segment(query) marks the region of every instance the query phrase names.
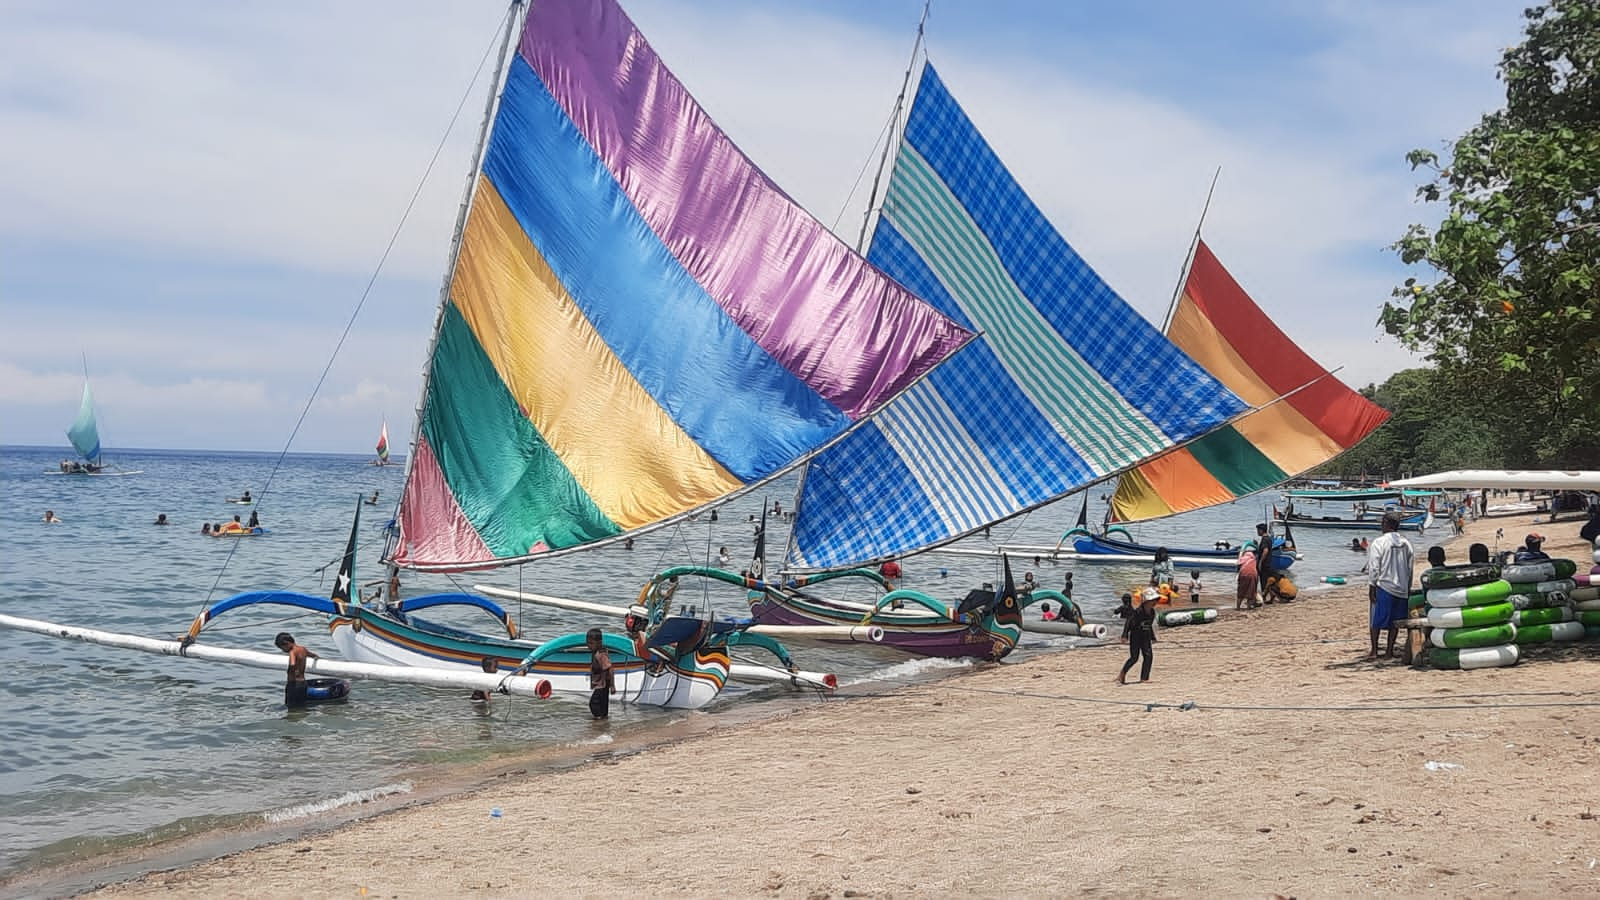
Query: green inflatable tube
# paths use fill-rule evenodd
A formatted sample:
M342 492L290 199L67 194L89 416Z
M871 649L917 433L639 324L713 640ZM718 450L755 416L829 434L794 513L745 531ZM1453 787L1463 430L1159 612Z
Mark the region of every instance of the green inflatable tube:
M1576 620L1585 625L1600 626L1600 610L1581 610L1576 613Z
M1437 588L1431 588L1426 591L1427 604L1431 607L1453 607L1476 606L1500 602L1510 594L1512 586L1503 580L1496 580L1473 585Z
M1465 587L1495 581L1501 577L1499 567L1491 564L1469 564L1463 565L1436 567L1424 570L1419 579L1424 588L1436 588Z
M1199 608L1195 609L1171 610L1163 611L1158 614L1158 624L1169 627L1190 624L1210 623L1217 618L1218 610L1214 608Z
M1454 649L1476 648L1511 643L1516 639L1517 627L1508 622L1488 626L1457 628L1435 628L1428 632L1429 641L1434 647Z
M1469 649L1430 649L1427 654L1427 661L1436 668L1449 669L1471 669L1508 666L1516 664L1520 657L1520 650L1514 643L1498 646Z
M1518 629L1514 642L1520 644L1545 643L1555 641L1572 641L1582 639L1586 633L1586 626L1578 622L1567 621L1557 623L1527 626Z
M1564 606L1521 610L1514 612L1511 621L1519 627L1519 643L1521 630L1526 626L1542 626L1570 622L1573 617L1572 611Z
M1600 638L1600 626L1584 624L1584 634L1585 638L1590 639Z
M1507 598L1517 610L1540 609L1567 605L1567 595L1558 593L1548 594L1536 594L1512 594Z
M1512 620L1515 612L1510 602L1502 602L1493 604L1465 607L1430 607L1427 612L1428 625L1437 628L1452 629L1473 628L1504 623Z
M1409 595L1408 600L1408 611L1414 611L1426 605L1425 592L1419 591Z
M1514 583L1536 582L1569 578L1576 573L1576 562L1566 559L1555 559L1535 562L1509 565L1503 568L1501 577Z
M1557 592L1568 593L1576 588L1576 582L1570 578L1532 582L1511 583L1510 587L1511 593L1518 594L1553 593Z

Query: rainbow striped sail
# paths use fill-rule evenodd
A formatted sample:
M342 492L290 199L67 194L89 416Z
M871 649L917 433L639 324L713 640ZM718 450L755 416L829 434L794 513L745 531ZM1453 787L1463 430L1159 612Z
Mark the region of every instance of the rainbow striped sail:
M929 65L922 71L868 259L965 326L983 332L984 339L931 373L884 413L817 457L807 466L786 566L792 570L837 568L891 557L944 543L1060 497L1214 428L1248 408L1242 401L1164 338L1081 259L1022 190Z
M529 11L507 71L438 325L416 442L400 507L396 564L425 571L482 568L591 545L672 521L791 468L871 415L973 336L866 263L787 197L721 131L666 67L614 1L546 2Z
M1390 414L1343 384L1301 350L1258 307L1221 264L1203 240L1198 242L1191 270L1167 331L1170 339L1236 393L1260 408L1235 422L1123 475L1111 504L1113 516L1122 521L1155 518L1230 501L1290 479L1341 454L1379 427Z

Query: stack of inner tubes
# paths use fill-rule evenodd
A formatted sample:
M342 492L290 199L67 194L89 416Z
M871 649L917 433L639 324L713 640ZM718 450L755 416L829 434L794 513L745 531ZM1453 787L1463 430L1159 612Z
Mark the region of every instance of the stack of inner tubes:
M1471 564L1430 568L1421 574L1425 603L1425 615L1429 623L1427 662L1437 668L1465 669L1513 666L1521 657L1517 644L1518 626L1512 622L1516 609L1510 600L1511 584L1501 578L1501 568L1492 564Z

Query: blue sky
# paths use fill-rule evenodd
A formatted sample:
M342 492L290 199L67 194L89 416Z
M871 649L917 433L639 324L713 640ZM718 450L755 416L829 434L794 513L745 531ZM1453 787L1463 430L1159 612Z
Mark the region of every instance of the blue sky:
M87 356L108 446L276 450L284 444L493 34L504 8L495 2L61 4L10 2L0 34L0 406L0 444L64 444ZM1521 4L1462 0L1188 3L940 0L928 21L928 50L947 84L1064 236L1149 318L1161 319L1214 169L1223 168L1205 235L1224 263L1289 334L1357 386L1415 363L1372 324L1389 288L1405 275L1384 246L1428 212L1413 204L1405 151L1450 140L1504 99L1493 72L1501 49L1519 40ZM632 0L624 3L665 59L734 139L825 224L849 208L841 231L853 240L865 194L850 195L900 85L921 3ZM409 433L445 258L484 92L479 82L294 447L306 451L367 452L385 416L398 448Z

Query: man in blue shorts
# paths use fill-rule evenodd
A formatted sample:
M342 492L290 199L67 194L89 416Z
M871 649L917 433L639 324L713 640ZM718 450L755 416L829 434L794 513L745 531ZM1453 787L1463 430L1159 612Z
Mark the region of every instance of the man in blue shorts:
M1386 628L1388 632L1386 657L1394 657L1398 620L1406 617L1414 563L1414 551L1410 544L1399 532L1400 518L1396 512L1387 512L1382 519L1382 535L1369 544L1368 555L1370 623L1370 650L1367 660L1378 659L1379 633Z

